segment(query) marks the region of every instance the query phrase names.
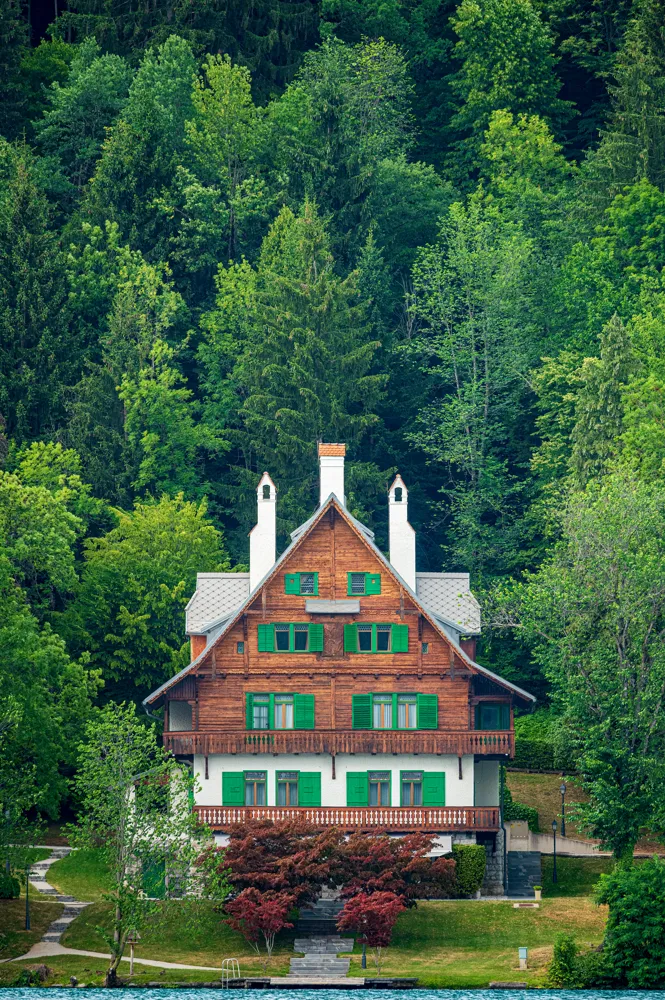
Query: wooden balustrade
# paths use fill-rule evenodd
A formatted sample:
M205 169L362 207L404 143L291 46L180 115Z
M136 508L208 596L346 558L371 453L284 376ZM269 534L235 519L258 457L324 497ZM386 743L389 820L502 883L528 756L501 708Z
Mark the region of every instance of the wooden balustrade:
M345 754L404 754L499 755L509 757L514 756L514 733L510 731L471 731L455 732L418 730L410 732L390 730L382 731L358 731L284 730L274 731L205 732L164 732L164 745L174 753L180 755L200 754L207 756L215 754L289 754L312 753Z
M331 807L258 807L194 806L200 821L215 830L224 830L247 821L269 819L275 821L303 818L315 827L335 827L347 831L359 829L398 832L426 831L433 832L452 832L495 831L499 829L499 811L498 807Z

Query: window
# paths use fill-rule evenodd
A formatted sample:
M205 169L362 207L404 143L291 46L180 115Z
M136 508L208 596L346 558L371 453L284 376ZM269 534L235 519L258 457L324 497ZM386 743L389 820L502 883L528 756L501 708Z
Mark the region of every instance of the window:
M262 488L262 495L264 500L269 500L270 498L270 485L268 484L264 484Z
M279 693L246 693L246 729L254 730L315 729L315 698L313 694L306 694L281 692Z
M397 504L403 502L403 487L395 487L394 494L394 499Z
M269 709L270 695L254 695L252 701L252 728L256 730L265 730L269 729Z
M416 695L398 695L397 699L398 705L398 717L397 721L399 729L413 729L417 728L417 699Z
M381 575L362 572L349 572L347 576L348 585L347 586L348 595L353 596L376 595L381 593Z
M238 654L243 654L244 652L244 641L238 641L236 645L236 650Z
M386 695L373 695L373 728L378 729L388 729L392 728L393 722L393 714L392 710L393 706L393 697L390 693Z
M476 730L504 730L510 728L510 705L506 703L481 702L476 706L475 717Z
M285 593L309 596L318 596L318 572L302 572L300 573L289 573L285 574Z
M368 772L369 796L369 806L390 806L390 772L386 771L378 771L376 772Z
M267 804L266 795L266 771L249 771L244 772L245 806L264 806Z
M277 772L277 806L298 806L298 772L290 771L292 772Z
M294 729L294 695L280 695L276 694L274 697L274 729Z
M438 729L438 696L434 694L416 693L369 693L352 695L352 729Z
M422 645L422 653L424 654L428 654L429 652L429 643L427 642L423 642Z
M423 805L422 788L423 773L416 771L405 771L401 773L401 806L419 806Z
M258 624L258 652L322 652L324 639L323 625L319 623L278 623L274 624Z
M369 653L392 653L408 651L408 625L398 624L353 624L344 625L344 646L345 652Z

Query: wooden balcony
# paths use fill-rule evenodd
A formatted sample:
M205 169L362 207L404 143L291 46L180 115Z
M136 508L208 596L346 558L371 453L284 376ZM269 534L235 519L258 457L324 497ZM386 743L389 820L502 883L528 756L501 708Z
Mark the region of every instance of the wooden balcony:
M369 807L365 808L347 807L250 807L194 806L200 821L214 830L225 830L248 821L269 819L275 821L303 818L316 827L335 827L343 831L366 830L393 832L478 832L499 830L499 807Z
M509 757L514 756L514 733L510 731L465 731L461 732L439 731L361 731L287 730L266 732L260 731L204 732L200 731L164 733L164 746L177 755L250 754L298 754L302 753L351 754L378 754L497 755Z

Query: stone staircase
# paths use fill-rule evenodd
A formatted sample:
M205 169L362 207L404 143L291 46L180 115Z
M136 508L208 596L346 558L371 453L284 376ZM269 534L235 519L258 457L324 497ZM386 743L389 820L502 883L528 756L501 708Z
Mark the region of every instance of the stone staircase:
M533 885L542 885L541 858L540 852L534 851L507 851L507 893L509 897L519 899L534 899Z
M343 907L344 903L337 900L319 899L311 909L302 909L297 925L297 930L301 937L329 937L337 935L337 918Z
M336 923L337 917L344 904L338 901L320 899L311 909L302 910L297 925L297 936L294 942L294 951L303 953L303 957L293 957L290 962L290 968L287 978L294 982L298 980L305 980L312 985L334 985L349 974L350 957L338 957L339 953L352 952L354 943L353 938L341 938L337 932Z
M56 901L64 904L63 910L59 918L50 924L42 938L41 942L59 943L63 933L89 903L76 901L75 897L59 893L56 889L47 882L46 875L51 865L69 854L72 849L68 847L52 847L52 852L48 859L31 864L30 885L43 894L50 897Z

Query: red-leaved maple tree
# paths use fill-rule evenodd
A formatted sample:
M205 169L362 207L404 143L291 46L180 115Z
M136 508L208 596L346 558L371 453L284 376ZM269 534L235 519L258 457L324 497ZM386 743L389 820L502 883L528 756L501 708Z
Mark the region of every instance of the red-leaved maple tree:
M232 887L232 895L253 887L261 892L285 893L290 897L292 906L301 908L312 903L319 897L322 887L329 882L334 857L343 835L334 829L320 831L301 820L278 822L264 820L246 822L231 829L228 847L213 849L200 859L201 865L210 872L225 873ZM228 902L225 907L228 913Z
M347 901L337 920L337 926L340 931L351 931L356 934L360 942L365 944L373 950L374 959L378 976L381 972L382 950L390 944L393 929L398 916L407 908L402 897L392 892L375 892L370 894L361 893Z
M382 834L374 835L356 832L337 847L331 880L340 887L342 898L353 898L359 893L389 892L403 898L407 906L414 906L417 899L449 897L455 894L455 861L442 857L433 858L428 856L434 844L434 837L419 832L396 838Z
M276 935L283 929L294 926L287 919L293 905L293 898L289 893L272 891L262 892L255 888L249 888L244 890L231 901L227 901L225 908L227 916L225 923L242 934L261 959L264 973L271 958ZM260 945L262 939L265 946L265 955L262 955Z

